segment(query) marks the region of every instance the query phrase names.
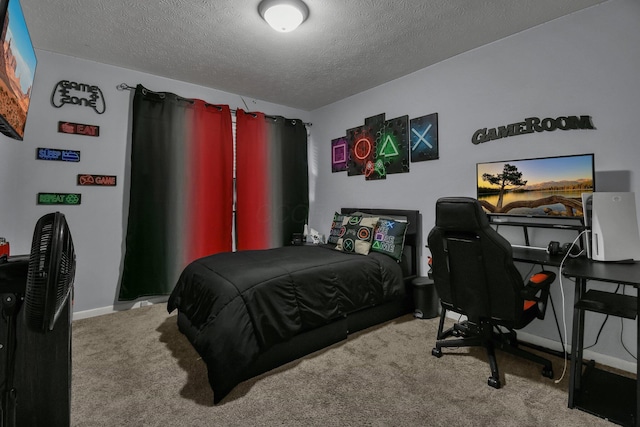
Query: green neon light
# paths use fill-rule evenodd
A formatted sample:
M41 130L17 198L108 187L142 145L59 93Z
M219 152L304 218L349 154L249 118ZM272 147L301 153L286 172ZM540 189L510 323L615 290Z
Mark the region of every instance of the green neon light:
M396 143L391 135L387 134L385 137L378 153L378 157L386 158L399 156L399 151Z
M375 164L375 171L377 172L379 176L385 176L386 174L386 169L384 166L384 162L380 159L378 159Z
M38 193L38 199L37 203L40 205L81 205L81 194L77 193Z

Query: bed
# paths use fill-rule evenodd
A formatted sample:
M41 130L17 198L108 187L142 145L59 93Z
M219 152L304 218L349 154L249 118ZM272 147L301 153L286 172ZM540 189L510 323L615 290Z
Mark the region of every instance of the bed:
M387 254L373 251L366 255L347 253L335 249L335 245L303 245L256 251L242 251L216 254L193 261L183 271L168 301L168 312L178 311L177 321L179 329L195 348L207 366L209 383L214 393L214 403L219 403L235 386L241 382L347 338L349 334L398 317L413 310L412 293L409 288L412 279L418 275L421 219L418 211L410 210L343 208L340 213L348 217L353 214L386 218L405 218L407 223L402 254L395 259Z

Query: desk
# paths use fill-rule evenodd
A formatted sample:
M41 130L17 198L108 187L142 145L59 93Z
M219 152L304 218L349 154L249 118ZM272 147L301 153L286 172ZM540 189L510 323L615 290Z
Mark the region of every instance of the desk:
M549 266L559 267L565 255L551 255L544 250L520 247L512 247L512 257L514 261L522 262L532 264L548 265Z
M570 370L569 408L575 407L625 426L640 426L638 417L640 405L640 381L635 380L595 368L590 362L583 374L584 317L586 311L594 311L629 318L636 318L640 323L640 298L592 290L586 291L587 280L616 283L640 288L640 263L620 264L596 262L583 258L568 260L562 272L564 276L576 278L573 323L572 346L572 362ZM637 342L640 343L640 325L638 325Z

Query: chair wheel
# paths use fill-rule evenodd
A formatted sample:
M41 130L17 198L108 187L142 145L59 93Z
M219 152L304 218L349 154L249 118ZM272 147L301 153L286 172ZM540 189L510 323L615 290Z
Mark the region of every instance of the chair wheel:
M488 380L488 385L494 388L499 389L501 388L501 383L499 379L494 377L489 377Z
M432 355L438 358L442 357L442 353L441 349L435 348L433 348L431 354L432 352Z
M542 374L544 377L552 379L554 376L553 369L550 367L543 367L542 372Z

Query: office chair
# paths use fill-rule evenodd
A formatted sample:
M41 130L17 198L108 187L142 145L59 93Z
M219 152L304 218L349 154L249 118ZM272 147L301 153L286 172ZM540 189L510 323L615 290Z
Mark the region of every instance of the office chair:
M550 285L557 276L552 272L543 271L532 276L526 285L515 266L512 257L512 246L490 226L488 218L477 199L462 197L445 197L436 202L436 224L428 236L428 246L431 252L433 277L442 307L436 343L431 355L442 357L442 347L483 346L488 356L491 373L487 384L499 389L501 385L494 349L498 348L537 363L543 365L542 376L553 378L551 361L519 348L515 330L523 328L536 318L544 318ZM466 316L467 320L458 322L448 329L443 330L447 310Z

